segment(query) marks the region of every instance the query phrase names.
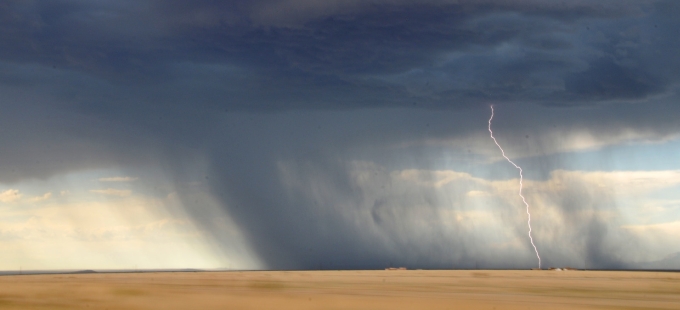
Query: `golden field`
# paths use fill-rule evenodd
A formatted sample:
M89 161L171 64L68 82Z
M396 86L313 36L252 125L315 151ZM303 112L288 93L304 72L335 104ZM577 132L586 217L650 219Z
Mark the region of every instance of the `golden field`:
M252 309L505 309L680 309L680 273L662 272L564 271L531 271L447 270L429 271L413 270L381 271L262 271L131 273L68 274L0 276L0 309Z

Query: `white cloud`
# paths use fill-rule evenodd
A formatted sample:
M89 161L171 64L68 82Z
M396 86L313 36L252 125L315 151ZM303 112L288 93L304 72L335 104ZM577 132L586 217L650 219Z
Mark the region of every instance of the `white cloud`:
M676 236L680 236L680 221L673 221L675 222L662 223L658 224L642 225L629 225L621 226L625 229L627 229L637 233L645 234L652 233L662 233L667 235Z
M218 230L225 240L224 247L216 247L214 241L184 211L183 203L177 193L164 197L149 196L135 188L125 186L135 183L97 183L98 176L116 176L116 172L106 173L85 171L56 177L49 180L31 180L23 182L10 191L8 187L0 189L0 201L12 201L11 205L0 203L0 249L4 249L0 270L14 269L21 265L26 269L104 269L129 268L136 265L140 268L205 268L232 267L250 269L262 268L262 264L251 250L235 224L217 205L211 208L216 210L210 218L229 227ZM211 196L201 190L201 201L208 201Z
M28 199L27 201L31 203L41 202L49 199L50 197L51 199L52 193L50 192L48 192L41 196L39 196L33 197Z
M12 189L8 189L0 194L0 202L6 203L10 203L19 201L22 197L23 195L18 191L20 190Z
M132 190L124 190L108 188L107 189L91 190L90 191L91 193L95 193L104 195L113 196L123 197L130 196L132 192L130 191Z
M437 171L425 170L409 169L391 173L393 177L405 181L410 181L425 186L432 186L436 188L440 188L455 181L470 180L474 179L470 174L466 173L449 170L435 170Z
M676 209L680 208L680 199L655 199L647 202L642 206L642 210L646 212L654 213L670 211Z
M470 190L472 191L468 191L466 195L469 197L482 197L491 195L488 192L476 190Z
M648 193L652 191L675 186L680 185L680 170L646 171L616 171L608 172L596 171L592 172L576 171L556 170L551 173L552 177L550 181L545 184L555 189L560 188L575 182L588 185L599 190L614 190L618 195L627 196L636 196Z
M138 180L138 178L136 177L109 177L105 178L99 178L98 181L103 182L130 182Z

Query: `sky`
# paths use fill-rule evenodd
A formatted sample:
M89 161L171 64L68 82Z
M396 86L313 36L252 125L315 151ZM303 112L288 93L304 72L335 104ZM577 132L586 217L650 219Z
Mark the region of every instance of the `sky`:
M71 0L37 1L7 0L0 7L0 270L177 268L276 269L367 269L403 266L410 268L536 268L539 263L529 240L526 209L519 195L519 171L504 159L488 133L489 119L494 106L493 132L507 156L523 168L523 192L531 212L532 236L544 266L613 269L680 268L680 99L680 22L678 1L434 0L261 0L245 1Z

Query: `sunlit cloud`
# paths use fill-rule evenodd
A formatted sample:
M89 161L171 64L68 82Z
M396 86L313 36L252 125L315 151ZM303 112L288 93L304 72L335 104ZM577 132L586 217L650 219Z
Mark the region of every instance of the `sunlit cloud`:
M399 179L414 182L422 185L431 186L436 188L440 188L457 180L466 179L472 179L471 174L448 170L444 170L440 171L436 170L425 170L410 169L391 173L393 176Z
M621 227L628 229L637 233L662 233L666 235L673 236L680 236L680 221L675 221L671 222L657 224L641 225L625 225Z
M15 202L21 199L23 195L23 194L19 193L19 190L13 189L8 189L1 193L0 194L0 202L6 203L10 203Z
M106 189L90 190L91 193L102 194L102 195L113 196L124 197L129 196L133 193L132 192L131 190L124 190L118 189L108 188Z
M35 203L45 201L51 198L52 196L52 192L48 192L41 196L38 196L27 199L29 201L27 202Z
M476 190L471 190L473 191L468 191L466 195L470 197L480 197L489 196L489 193L484 191Z
M215 213L214 219L224 225L223 236L229 239L232 246L227 249L216 247L210 234L189 215L184 210L183 202L173 187L166 187L166 192L146 193L143 184L136 190L110 188L84 189L103 171L83 171L46 180L33 180L21 183L0 193L1 203L7 203L0 211L0 247L7 251L0 263L0 270L14 269L22 265L24 269L115 269L136 266L140 268L231 268L257 269L263 267L256 256L249 250L239 229L226 214ZM211 196L192 186L193 195L203 202ZM153 184L157 186L163 181L158 179Z
M539 183L535 184L545 190L553 190L575 185L588 186L603 191L613 191L618 195L623 197L638 196L646 194L653 191L680 185L680 170L650 171L612 171L608 172L600 171L589 172L581 171L556 170L551 173L552 177L551 181L541 184Z
M38 196L30 197L26 198L25 195L16 189L10 189L0 193L0 202L7 203L13 203L17 204L28 203L33 203L44 202L52 197L52 192L48 192L42 195Z

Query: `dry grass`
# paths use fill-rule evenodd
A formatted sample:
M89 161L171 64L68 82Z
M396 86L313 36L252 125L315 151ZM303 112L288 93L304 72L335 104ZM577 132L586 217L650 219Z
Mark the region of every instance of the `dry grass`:
M284 271L250 272L151 273L0 276L0 309L247 309L567 309L680 309L680 273L567 271Z

